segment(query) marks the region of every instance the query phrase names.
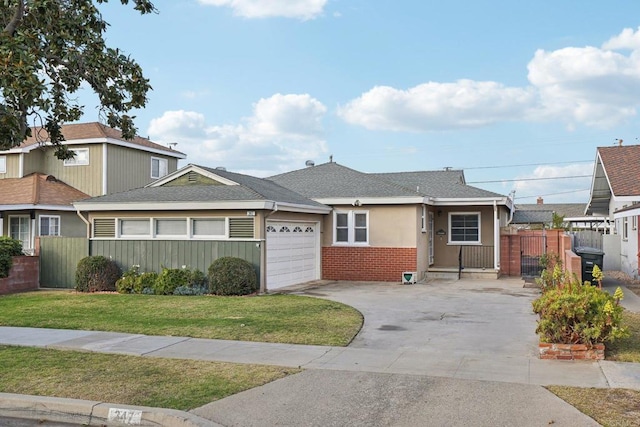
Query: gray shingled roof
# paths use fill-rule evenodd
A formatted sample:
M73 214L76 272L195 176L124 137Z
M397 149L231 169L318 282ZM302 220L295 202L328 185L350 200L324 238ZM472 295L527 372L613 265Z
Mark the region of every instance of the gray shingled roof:
M586 204L582 203L547 204L545 203L541 204L516 204L516 211L545 211L556 212L556 214L566 217L584 217L584 215Z
M175 202L204 202L227 201L273 201L281 203L288 203L316 207L325 206L267 180L231 172L204 167L196 166L202 169L233 181L239 185L196 185L148 187L87 199L82 203L127 203L154 202L158 203Z
M503 195L485 190L465 184L464 174L462 170L440 170L438 171L427 171L384 173L370 174L383 179L393 182L406 188L417 189L426 196L441 198L489 198L504 197Z
M360 197L420 197L421 194L391 182L379 178L371 174L366 174L346 167L334 162L330 162L270 177L267 179L310 198L317 199L327 198Z
M516 224L545 224L553 222L553 211L549 210L516 210L513 215L511 223Z
M311 198L372 197L417 197L427 196L445 198L494 198L505 196L464 184L464 175L462 171L458 170L426 171L389 173L363 173L332 162L294 171L270 177L268 179Z

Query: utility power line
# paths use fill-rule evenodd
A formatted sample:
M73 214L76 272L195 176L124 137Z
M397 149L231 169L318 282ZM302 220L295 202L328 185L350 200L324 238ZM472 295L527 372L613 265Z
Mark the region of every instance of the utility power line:
M576 176L553 177L548 177L532 178L510 179L493 180L485 181L479 181L467 182L467 184L493 183L509 182L530 181L551 180L568 179L583 178L590 177L593 175L574 175Z
M470 167L458 167L454 169L470 170L477 169L490 169L507 168L514 167L535 166L554 165L563 164L586 163L593 163L593 160L579 160L575 161L552 162L538 163L519 164L505 165L482 166Z
M532 196L515 196L515 199L524 199L542 197L552 196L566 194L570 194L580 192L590 191L590 189L575 189L577 190L573 190L561 192L552 193L536 195Z

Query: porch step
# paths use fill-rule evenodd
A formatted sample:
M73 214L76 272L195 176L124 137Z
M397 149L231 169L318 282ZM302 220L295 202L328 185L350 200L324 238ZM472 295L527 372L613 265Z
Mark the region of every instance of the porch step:
M499 271L492 269L484 269L466 268L461 271L460 278L465 279L495 279L499 278ZM426 280L427 279L458 280L458 270L449 268L430 268L425 275Z
M430 270L426 272L425 277L427 279L431 279L452 280L458 280L458 271L436 270Z

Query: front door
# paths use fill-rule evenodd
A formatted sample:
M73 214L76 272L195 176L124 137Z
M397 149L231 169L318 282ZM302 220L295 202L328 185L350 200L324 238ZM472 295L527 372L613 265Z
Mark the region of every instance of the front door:
M430 211L428 214L428 247L429 265L434 265L434 214Z
M30 236L30 216L9 216L9 234L11 238L21 241L24 249L31 249Z

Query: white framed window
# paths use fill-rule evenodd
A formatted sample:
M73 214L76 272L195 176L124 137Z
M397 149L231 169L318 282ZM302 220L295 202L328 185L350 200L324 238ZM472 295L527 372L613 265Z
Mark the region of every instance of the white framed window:
M159 218L155 220L155 236L160 237L187 237L187 222L186 218L180 219L171 219Z
M191 230L192 236L196 238L201 237L226 237L227 234L226 229L227 229L226 218L193 218L191 221Z
M79 149L69 149L76 155L72 158L64 160L64 166L74 166L89 165L89 148L81 148Z
M119 237L149 237L151 233L150 232L150 219L148 218L141 219L135 218L137 219L120 219L119 224L118 231Z
M163 158L151 157L151 178L157 179L167 175L168 171L168 160Z
M426 205L422 205L421 214L421 231L424 233L426 233L427 229L427 220L426 215L427 217L427 212Z
M628 217L623 217L622 220L622 240L628 240L629 231L628 228Z
M0 173L6 173L6 156L0 156Z
M60 236L60 216L47 216L41 215L39 218L39 236Z
M21 241L23 248L27 249L31 247L30 238L30 216L9 216L9 236L14 239Z
M367 245L369 242L369 216L368 211L334 211L334 244L355 245Z
M449 213L449 244L481 244L481 232L480 228L481 222L481 217L480 212L457 212L453 213Z

